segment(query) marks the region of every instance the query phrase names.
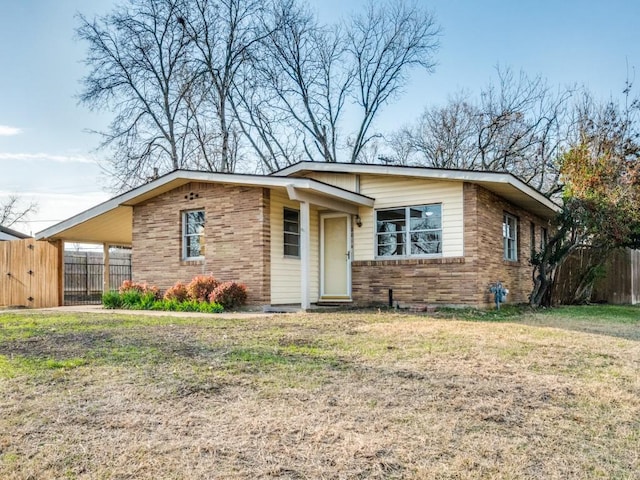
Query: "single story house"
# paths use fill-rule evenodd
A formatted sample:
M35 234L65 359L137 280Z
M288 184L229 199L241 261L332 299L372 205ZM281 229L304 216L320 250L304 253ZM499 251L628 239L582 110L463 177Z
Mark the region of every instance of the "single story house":
M251 305L297 304L307 309L311 304L344 303L358 305L387 304L391 292L394 301L403 304L432 304L490 306L489 285L500 280L509 291L508 303L526 302L532 286L530 259L532 249L545 238L549 223L560 207L510 173L500 173L381 165L301 162L269 175L228 174L178 170L165 175L36 234L38 239L104 244L132 246L132 280L152 284L164 289L200 274L213 274L217 279L245 282Z
M23 239L30 238L30 236L9 228L0 225L0 241L20 240Z

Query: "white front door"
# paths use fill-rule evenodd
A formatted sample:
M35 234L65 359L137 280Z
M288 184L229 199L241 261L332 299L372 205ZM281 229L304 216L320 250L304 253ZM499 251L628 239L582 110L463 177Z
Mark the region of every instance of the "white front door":
M321 218L321 299L330 300L338 300L348 301L351 297L351 245L349 216L344 214L325 214Z

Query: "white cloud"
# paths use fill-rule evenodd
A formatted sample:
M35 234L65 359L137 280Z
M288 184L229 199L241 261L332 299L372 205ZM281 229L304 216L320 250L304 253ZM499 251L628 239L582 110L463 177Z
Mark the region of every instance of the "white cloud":
M8 126L4 125L0 125L0 136L13 136L22 133L22 129L15 127Z
M82 155L60 155L44 153L0 153L0 161L43 161L63 163L87 163L94 164L95 160L89 157Z

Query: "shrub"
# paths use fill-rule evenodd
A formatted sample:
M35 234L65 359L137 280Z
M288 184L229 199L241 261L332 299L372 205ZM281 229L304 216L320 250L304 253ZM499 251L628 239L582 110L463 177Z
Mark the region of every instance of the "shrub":
M122 302L121 295L116 291L111 291L103 293L102 298L102 303L104 308L111 309L117 309L122 307Z
M140 283L134 282L130 280L124 280L118 291L121 295L128 292L137 292L141 294L151 293L157 298L159 294L158 288L154 286L149 286L145 283Z
M220 283L212 276L195 276L187 287L187 290L189 299L201 302L206 302L213 291Z
M129 309L140 309L140 305L141 303L143 294L136 289L124 290L120 295L122 308Z
M141 294L139 303L137 308L144 310L150 310L156 302L156 296L154 292L148 291L145 293Z
M208 300L212 303L217 303L221 305L226 309L236 308L245 304L247 299L247 293L245 285L234 282L225 282L218 285L211 293Z
M205 313L220 313L225 310L222 306L216 303L200 302L193 300L188 300L181 302L175 299L164 299L153 302L151 306L145 309L160 311L198 312Z
M152 310L167 311L177 311L180 303L177 299L164 299L163 300L159 300L154 303L151 308Z
M183 302L183 301L187 300L188 296L187 286L181 282L177 282L170 288L166 291L163 297L164 300L175 300L179 302Z
M206 313L220 313L224 311L224 307L220 304L218 303L209 303L203 302L199 305L200 308L199 312Z
M178 303L177 307L177 311L184 312L199 312L200 310L200 302L196 300L190 299L192 300L187 300L183 302Z

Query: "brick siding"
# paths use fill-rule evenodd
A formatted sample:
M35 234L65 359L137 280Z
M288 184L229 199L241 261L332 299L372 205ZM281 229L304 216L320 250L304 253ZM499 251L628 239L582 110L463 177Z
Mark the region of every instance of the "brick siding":
M133 208L133 233L132 268L134 281L150 283L165 291L177 281L188 282L196 275L211 274L221 281L236 281L244 283L247 287L249 304L268 304L270 300L270 197L268 189L217 184L191 183L159 195ZM182 212L195 209L205 209L205 259L201 261L182 261Z
M530 222L535 222L537 235L540 235L540 227L546 223L479 186L465 183L463 188L464 220L464 256L451 258L356 261L352 262L352 295L355 304L386 304L388 300L388 290L392 288L394 300L403 303L417 303L459 305L486 307L492 305L493 299L489 292L490 283L500 280L509 291L507 303L522 303L527 301L532 285L530 259ZM508 262L503 259L502 219L504 211L518 217L518 262Z

